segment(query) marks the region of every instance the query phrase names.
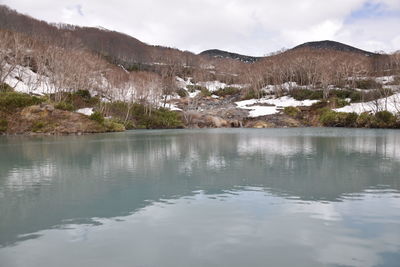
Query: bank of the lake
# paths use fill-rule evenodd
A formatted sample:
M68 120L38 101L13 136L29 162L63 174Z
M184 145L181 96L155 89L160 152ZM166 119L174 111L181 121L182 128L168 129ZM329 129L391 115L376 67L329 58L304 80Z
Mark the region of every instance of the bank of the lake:
M182 103L178 104L183 109L170 110L165 102L164 107L153 107L142 104L117 101L111 102L102 102L98 96L91 96L89 91L82 90L72 93L64 93L60 97L66 101L56 101L57 96L53 94L42 96L37 96L16 92L10 91L0 92L0 134L15 135L59 135L113 132L135 129L166 129L189 128L275 128L298 127L323 127L376 128L400 128L400 119L398 115L382 110L374 113L370 112L357 113L341 112L331 110L336 106L336 102L332 100L319 101L315 100L294 100L288 97L283 97L284 100L274 99L262 100L258 102L253 99L236 102L233 102L241 96L225 96L217 100L209 96L202 97L198 99L201 109L195 110L185 110L184 104L187 99L180 99ZM275 104L285 105L285 107L278 108ZM266 103L262 101L271 101L276 104ZM301 106L289 106L290 103ZM271 109L271 114L261 115L270 111ZM252 106L256 104L262 106Z

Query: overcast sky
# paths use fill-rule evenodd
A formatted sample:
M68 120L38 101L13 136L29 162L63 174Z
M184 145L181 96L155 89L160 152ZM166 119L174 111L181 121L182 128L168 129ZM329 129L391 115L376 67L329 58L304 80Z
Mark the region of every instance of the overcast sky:
M4 4L18 11L49 22L60 22L88 26L101 26L111 30L123 32L149 44L155 44L187 50L197 53L207 49L216 48L249 55L264 55L282 48L290 48L303 42L329 39L346 43L367 50L392 52L400 49L400 0L106 0L0 0L0 4Z

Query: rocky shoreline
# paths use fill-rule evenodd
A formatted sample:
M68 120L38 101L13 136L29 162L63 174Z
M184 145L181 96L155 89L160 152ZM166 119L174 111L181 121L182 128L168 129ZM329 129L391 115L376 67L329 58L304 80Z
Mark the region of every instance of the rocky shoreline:
M80 135L110 132L110 130L102 124L89 118L88 116L79 113L56 109L53 105L47 104L26 107L15 113L9 114L1 114L4 119L8 122L7 129L2 135L28 135L32 136L49 135ZM181 114L182 117L186 117L187 122L183 128L258 128L275 128L304 127L311 126L284 114L277 114L253 118L247 117L248 111L234 108L219 110L213 110L209 112L186 112L186 114Z
M357 121L363 117L355 118L353 124L346 125L338 124L328 125L321 120L324 110L319 105L282 108L268 104L264 105L267 107L275 108L279 111L273 114L261 116L250 116L250 110L238 107L237 102L238 98L234 96L230 96L217 99L210 97L204 97L197 99L196 108L189 108L193 99L183 98L173 100L169 102L177 108L176 114L183 123L177 126L159 128L154 126L147 129L155 129L182 128L190 129L209 128L285 128L308 127L342 127L365 128L397 128L395 127L384 127L391 124L375 124L381 127L372 126L374 124L361 124ZM7 124L4 131L1 130L1 119L0 122L0 133L3 135L80 135L110 132L121 132L126 130L124 126L116 120L100 118L99 120L90 116L75 112L55 108L53 104L43 103L42 104L25 107L9 113L0 111L0 116ZM345 117L341 121L349 121L349 118ZM144 129L140 127L127 128L130 129ZM332 118L334 123L337 118Z
M54 108L54 106L49 104L42 105L37 105L26 107L15 113L9 114L5 113L0 115L7 121L7 130L2 134L9 135L76 135L100 133L109 132L109 129L105 126L96 121L92 120L87 116L74 112L67 111Z

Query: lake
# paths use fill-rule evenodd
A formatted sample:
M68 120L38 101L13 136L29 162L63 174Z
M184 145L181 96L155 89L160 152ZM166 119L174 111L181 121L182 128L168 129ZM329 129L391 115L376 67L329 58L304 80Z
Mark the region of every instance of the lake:
M217 266L400 266L400 131L386 130L308 128L304 129L232 129L134 131L122 133L81 136L47 137L0 137L0 267L129 266L140 267Z

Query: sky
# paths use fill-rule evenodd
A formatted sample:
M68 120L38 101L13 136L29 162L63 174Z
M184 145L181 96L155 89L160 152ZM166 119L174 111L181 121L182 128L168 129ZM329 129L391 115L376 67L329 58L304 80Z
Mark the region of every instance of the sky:
M209 49L220 49L253 56L262 56L284 48L291 48L307 41L330 40L342 42L372 52L379 51L392 52L400 50L400 0L129 0L34 0L0 0L0 4L4 4L17 11L48 22L73 24L84 26L98 26L125 33L149 44L172 47L197 53Z

